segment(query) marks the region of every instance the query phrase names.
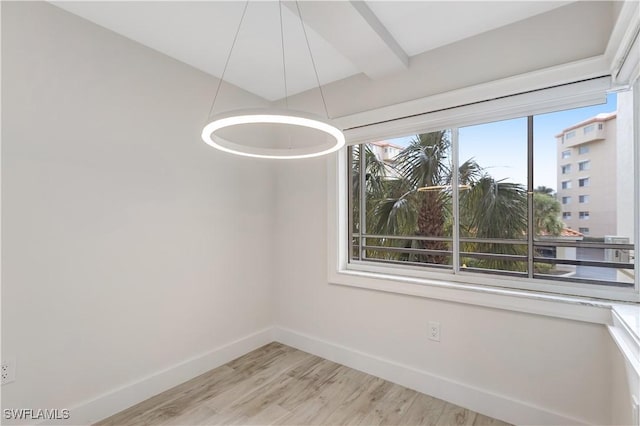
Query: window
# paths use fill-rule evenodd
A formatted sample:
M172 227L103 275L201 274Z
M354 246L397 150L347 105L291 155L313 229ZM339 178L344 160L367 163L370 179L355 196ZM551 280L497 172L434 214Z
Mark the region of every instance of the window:
M392 162L383 163L368 151L373 149L365 143L348 147L348 171L350 216L348 225L350 246L346 269L430 279L439 279L528 289L586 295L593 289L616 291L635 287L634 244L632 239L635 223L632 211L623 200L633 200L634 181L619 190L628 197L617 197L613 205L602 208L586 194L578 195L580 203L590 202L590 211L580 211L577 218L589 224L589 228L570 228L566 221L572 221L572 212L562 210L571 208L571 195L555 194L554 187L564 190L572 189L572 179L562 180L558 177L571 172L571 164L558 164L566 154L558 149L563 131L600 113L616 111L616 102L598 106L456 127L449 127L402 135L384 134L401 147ZM607 250L624 250L629 256L621 256L619 262L605 260ZM606 235L620 235L625 241L605 242ZM579 186L584 187L590 184L590 177L579 178ZM630 136L622 142L633 150ZM606 185L606 181L598 175L598 184ZM622 210L631 212L620 220ZM632 150L625 158L634 158ZM494 279L505 275L509 280ZM616 170L613 163L607 171Z
M564 150L566 151L562 151L561 156L562 159L566 159L570 157L571 155L571 150Z
M587 146L581 146L578 148L578 152L580 155L585 154L589 152L589 147Z
M598 129L601 130L603 129L603 124L601 123L598 124Z
M569 139L574 137L576 136L576 132L574 131L570 131L565 134L565 139Z
M595 125L593 124L586 126L583 129L583 133L586 134L591 132L595 130Z
M579 172L580 171L585 171L590 169L590 161L588 160L584 161L582 161L578 163Z

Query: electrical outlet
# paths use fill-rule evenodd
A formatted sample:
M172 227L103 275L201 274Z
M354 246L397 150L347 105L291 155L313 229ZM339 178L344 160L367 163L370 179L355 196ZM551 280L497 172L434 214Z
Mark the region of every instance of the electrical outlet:
M436 321L429 321L429 327L428 331L429 335L428 336L429 340L432 340L438 342L440 341L440 323Z
M3 385L15 381L15 359L8 359L10 360L3 361L0 368L1 378L1 384Z

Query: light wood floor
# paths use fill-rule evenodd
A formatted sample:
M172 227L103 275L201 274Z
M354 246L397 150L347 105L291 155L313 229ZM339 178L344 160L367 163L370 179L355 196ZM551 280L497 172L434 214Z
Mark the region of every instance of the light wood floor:
M507 424L502 422L361 372L278 343L271 343L229 363L206 373L101 421L97 425L204 425L227 424L265 425L270 424L293 425L488 425L502 426Z

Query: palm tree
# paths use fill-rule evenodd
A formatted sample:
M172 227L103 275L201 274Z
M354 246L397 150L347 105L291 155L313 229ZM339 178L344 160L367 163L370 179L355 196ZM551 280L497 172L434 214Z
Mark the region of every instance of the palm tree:
M451 237L453 224L451 208L451 196L452 169L450 158L451 144L448 131L438 131L415 136L404 150L396 157L393 167L397 176L393 179L382 178L379 186L372 185L371 195L367 195L371 204L367 203L368 230L383 235L411 236L444 238ZM527 224L526 191L521 185L494 180L471 158L458 168L459 184L469 186L469 190L460 192L460 219L462 235L467 237L520 239L526 234ZM450 264L452 257L445 252L450 251L450 243L442 240L414 239L395 239L384 241L377 241L380 245L427 250L426 253L417 254L392 252L386 254L386 259L407 260L437 264ZM521 254L523 248L496 244L476 244L468 247L470 251L489 253ZM523 269L520 265L514 266L513 261L491 262L481 258L475 264L484 267L495 267L499 269ZM381 168L375 162L380 160L372 159L371 170L380 172ZM377 174L373 182L381 176Z
M417 135L403 151L396 158L397 169L400 175L405 179L417 209L417 218L415 235L423 237L445 237L445 229L448 217L450 217L450 195L446 192L428 189L435 187L448 185L450 181L451 169L449 158L451 144L448 131L440 131ZM449 250L448 243L444 241L419 240L418 248L435 251L423 256L425 262L439 264L448 263L447 257L437 252ZM423 191L419 189L427 189Z
M460 229L461 237L466 237L482 239L503 239L516 240L525 238L527 229L527 196L525 187L519 184L501 181L497 181L490 176L486 174L473 184L470 190L462 193L460 199ZM526 240L523 244L487 243L463 243L463 251L472 251L478 253L487 253L507 255L527 255ZM489 269L526 271L526 262L489 258L471 259L467 262L471 265Z
M535 235L549 235L556 236L560 235L564 225L560 219L561 211L561 205L553 196L536 190L533 195L534 213L534 221Z
M553 188L547 187L543 185L535 188L534 191L536 193L544 194L546 195L553 196L555 191Z

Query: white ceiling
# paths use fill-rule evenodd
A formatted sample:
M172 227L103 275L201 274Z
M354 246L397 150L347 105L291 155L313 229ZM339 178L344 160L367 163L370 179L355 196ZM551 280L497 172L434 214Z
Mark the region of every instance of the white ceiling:
M364 3L304 1L299 4L306 25L309 41L321 83L325 84L361 73L373 78L399 71L408 66L410 57L457 41L549 11L571 2L543 1L501 1L495 2L473 1L368 1ZM150 1L138 2L54 1L55 5L212 75L220 78L244 7L244 2L182 2ZM277 100L285 96L278 2L270 1L250 2L224 80L269 100ZM298 17L296 3L287 2L282 8L287 77L287 94L291 95L317 86L316 79Z

